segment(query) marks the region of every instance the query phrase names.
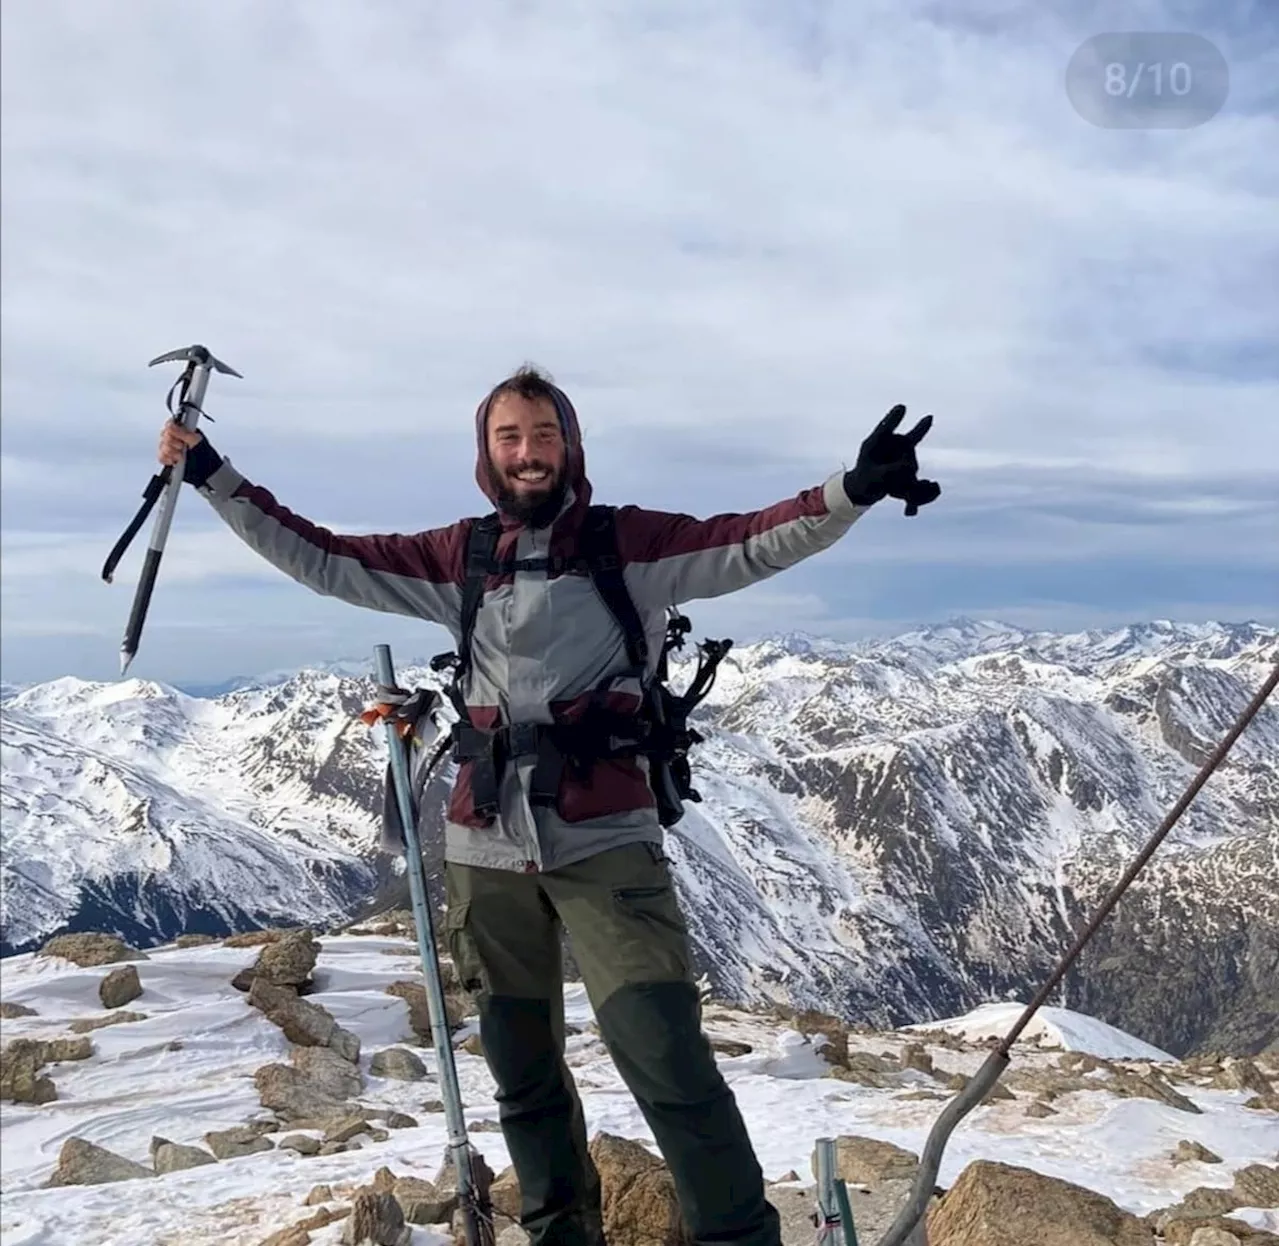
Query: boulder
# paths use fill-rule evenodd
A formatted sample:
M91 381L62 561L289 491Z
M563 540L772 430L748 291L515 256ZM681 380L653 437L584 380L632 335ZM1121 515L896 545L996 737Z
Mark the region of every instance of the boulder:
M672 1177L665 1164L638 1142L601 1132L590 1141L589 1153L600 1175L604 1233L611 1246L691 1246L692 1240L682 1218Z
M1085 1246L1153 1246L1153 1235L1145 1223L1104 1196L1089 1189L1019 1167L985 1160L969 1163L953 1186L927 1215L927 1239L931 1246Z
M68 1029L77 1034L82 1034L113 1025L124 1024L147 1020L147 1014L122 1009L102 1016L94 1018L82 1018L71 1021L68 1025Z
M900 1067L904 1070L914 1070L931 1075L933 1071L933 1064L932 1057L922 1044L916 1043L907 1043L902 1049L899 1056Z
M294 1047L290 1053L290 1063L302 1073L316 1090L338 1103L359 1096L364 1088L364 1079L358 1064L351 1062L329 1047Z
M1280 1184L1278 1180L1279 1168L1262 1164L1252 1164L1235 1172L1232 1191L1239 1201L1237 1205L1245 1207L1274 1208L1280 1203Z
M286 932L279 938L263 946L252 969L254 977L263 977L274 984L298 987L308 982L317 960L320 947L311 929Z
M289 1041L300 1046L329 1046L345 1059L353 1062L359 1059L360 1045L358 1036L339 1027L330 1013L321 1006L299 998L289 986L273 983L265 977L256 976L249 991L249 1004L261 1010L268 1020L280 1027Z
M192 933L179 935L175 941L175 947L183 949L210 944L216 942L215 936L207 934Z
M132 963L110 971L99 983L99 997L104 1008L111 1009L119 1008L131 1002L142 994L142 988L136 968Z
M61 957L83 968L99 966L119 962L149 959L145 954L129 946L116 936L100 933L61 934L49 940L35 954L44 957Z
M2 1001L0 1005L0 1019L9 1020L38 1015L35 1010L25 1005L16 1002Z
M396 1180L392 1188L392 1193L401 1207L404 1218L410 1224L424 1225L448 1223L459 1205L456 1192L446 1193L439 1190L434 1182L414 1177L401 1177Z
M846 1023L837 1017L812 1010L805 1010L794 1014L790 1019L791 1026L802 1034L813 1037L820 1037L826 1041L820 1044L824 1058L832 1065L839 1068L846 1068L849 1064L848 1028Z
M223 1160L274 1149L273 1143L250 1126L237 1126L227 1130L207 1132L203 1137L212 1152L219 1160Z
M1172 1153L1171 1161L1175 1166L1183 1163L1196 1162L1215 1164L1223 1162L1222 1158L1198 1142L1185 1139L1179 1142Z
M303 1156L313 1156L319 1153L321 1144L319 1140L307 1134L299 1133L291 1133L280 1138L277 1145L279 1150L291 1150Z
M57 1098L56 1087L50 1078L41 1074L44 1066L51 1063L86 1059L93 1053L90 1039L81 1037L74 1039L39 1040L26 1038L17 1039L0 1049L0 1100L36 1104L51 1102Z
M918 1169L918 1158L913 1152L884 1141L853 1135L841 1135L835 1139L836 1144L837 1176L850 1185L869 1185L889 1180L913 1181ZM816 1146L811 1156L811 1170L815 1178L817 1171L817 1153Z
M409 1246L413 1233L406 1225L403 1211L395 1197L390 1192L377 1192L366 1189L358 1192L353 1201L350 1214L344 1226L342 1241L346 1246Z
M422 1045L433 1046L433 1040L426 991L423 983L407 980L398 980L385 987L386 993L404 1000L408 1008L408 1018L411 1029ZM444 997L448 1024L451 1031L461 1024L472 1006L467 997L454 991L447 991Z
M153 1167L158 1175L184 1170L217 1162L216 1156L198 1147L174 1143L162 1137L157 1136L152 1139L150 1150Z
M424 1080L428 1076L426 1067L422 1061L414 1052L402 1047L395 1047L375 1052L371 1060L370 1071L375 1076L406 1081Z
M260 1067L255 1073L254 1080L262 1106L274 1112L284 1120L296 1125L304 1119L332 1120L336 1117L345 1118L359 1111L358 1105L336 1098L324 1084L316 1082L299 1068L274 1063Z
M54 1172L45 1184L45 1188L75 1185L90 1185L152 1177L156 1175L153 1170L80 1138L74 1136L67 1139L60 1150L58 1162Z

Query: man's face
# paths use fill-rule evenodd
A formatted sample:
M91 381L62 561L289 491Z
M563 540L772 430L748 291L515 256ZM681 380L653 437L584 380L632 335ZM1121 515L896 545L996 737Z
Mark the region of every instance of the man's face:
M555 517L545 515L553 501L557 512L563 499L566 447L558 417L552 404L546 399L532 400L506 392L495 400L489 412L487 424L487 446L493 480L502 509L527 523L538 519L538 527Z

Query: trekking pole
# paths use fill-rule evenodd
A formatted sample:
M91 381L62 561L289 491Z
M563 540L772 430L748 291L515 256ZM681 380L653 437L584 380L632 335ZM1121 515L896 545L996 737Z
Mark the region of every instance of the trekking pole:
M963 1089L942 1111L927 1138L916 1179L906 1204L877 1246L904 1246L923 1215L933 1189L947 1140L958 1123L984 1098L1008 1066L1012 1046L1138 874L1275 689L1280 678L1280 663L1274 662L1269 676L1126 871L1096 910L1067 953L1010 1030Z
M467 1133L435 943L435 933L428 902L420 842L412 806L410 777L404 742L395 723L389 717L384 722L398 812L403 830L407 871L419 953L423 969L429 1013L448 1134L448 1146L456 1173L459 1202L463 1217L466 1246L492 1246L494 1235L488 1190L479 1186L472 1164L473 1155ZM389 644L375 646L375 666L378 683L388 689L396 688L394 667Z
M840 1229L843 1246L858 1246L856 1230L844 1180L839 1177L836 1143L833 1138L823 1137L816 1141L816 1168L818 1208L813 1220L818 1229L818 1242L823 1244L836 1228Z
M160 502L121 648L121 677L125 674L136 653L183 479L184 461L164 467L150 479L143 493L143 504L109 554L101 572L104 582L111 583L116 566L156 502ZM240 374L213 356L204 346L194 345L165 353L150 361L149 367L165 362L187 361L187 368L169 392L166 404L174 421L190 431L195 428L203 412L202 405L211 372L216 371L242 379ZM174 409L173 398L180 392L178 407Z

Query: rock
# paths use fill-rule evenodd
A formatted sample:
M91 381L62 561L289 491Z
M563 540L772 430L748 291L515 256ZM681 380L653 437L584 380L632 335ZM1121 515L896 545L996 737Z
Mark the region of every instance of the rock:
M422 1111L428 1114L436 1114L443 1113L444 1106L441 1100L425 1100L422 1105Z
M292 1133L282 1137L277 1144L279 1150L291 1150L303 1156L314 1156L320 1152L321 1142L308 1134L298 1133Z
M333 1200L334 1196L331 1186L327 1184L320 1184L313 1187L304 1200L302 1205L307 1206L322 1204Z
M358 1065L344 1058L336 1051L329 1047L295 1047L290 1053L290 1063L303 1074L315 1089L337 1102L360 1096L364 1088L364 1079Z
M931 1056L922 1044L914 1043L907 1043L902 1050L899 1057L900 1067L904 1070L915 1070L931 1075L933 1071L933 1062Z
M1086 1074L1103 1067L1104 1062L1088 1053L1080 1052L1066 1052L1057 1058L1059 1066L1065 1070L1075 1070L1082 1074Z
M109 1026L147 1020L147 1014L125 1010L120 1010L100 1017L76 1019L68 1023L68 1029L77 1034L87 1033Z
M517 1176L514 1167L508 1167L496 1178L490 1188L490 1198L493 1209L496 1213L507 1216L514 1220L518 1219L521 1214L521 1194Z
M227 1130L207 1132L203 1138L217 1159L223 1160L274 1149L273 1143L249 1126L237 1126Z
M13 1002L0 1002L0 1019L9 1020L38 1015L36 1011L28 1006Z
M1278 1099L1276 1091L1273 1090L1266 1095L1254 1095L1243 1104L1246 1109L1257 1110L1263 1110L1274 1112L1280 1110L1280 1099Z
M1039 1101L1034 1101L1025 1108L1024 1115L1033 1118L1046 1118L1053 1115L1058 1115L1057 1111L1046 1103Z
M1280 1183L1278 1179L1280 1168L1259 1164L1251 1164L1237 1171L1234 1175L1233 1192L1239 1200L1238 1206L1265 1208L1275 1208L1280 1201Z
M99 933L61 934L49 940L35 954L44 957L61 957L81 967L94 967L124 961L147 960L146 954L129 946L116 936Z
M1213 1216L1170 1220L1164 1227L1162 1236L1165 1246L1189 1246L1198 1230L1205 1228L1217 1229L1232 1235L1234 1246L1244 1242L1251 1246L1263 1246L1259 1234L1243 1221L1228 1217Z
M1105 1087L1118 1097L1145 1097L1192 1114L1201 1114L1201 1109L1189 1099L1176 1090L1159 1072L1154 1069L1142 1074L1119 1068L1113 1068L1110 1080Z
M275 984L297 987L308 981L316 963L320 946L309 928L285 933L278 939L264 945L253 967L254 977L262 977Z
M401 1206L392 1194L363 1190L356 1194L341 1240L347 1246L406 1246L411 1240L411 1231L407 1228Z
M326 1130L324 1140L328 1142L347 1142L361 1133L369 1132L370 1126L363 1116L354 1115L336 1123Z
M218 1162L214 1155L199 1147L174 1143L161 1137L153 1137L150 1148L153 1167L157 1174L161 1175L171 1172L184 1170Z
M838 1079L877 1088L883 1088L897 1083L898 1067L896 1061L892 1062L869 1052L855 1050L846 1052L843 1063L834 1065L827 1074Z
M324 1157L344 1152L350 1149L349 1144L342 1142L330 1142L322 1142L317 1155Z
M1153 1246L1152 1232L1142 1221L1103 1196L1085 1188L1022 1168L990 1161L975 1161L966 1167L955 1184L927 1215L927 1238L931 1246L1087 1246Z
M502 1133L502 1127L498 1121L489 1119L478 1119L472 1121L467 1124L467 1128L468 1132L481 1132Z
M257 1246L307 1246L310 1242L310 1233L300 1226L291 1226L273 1233Z
M229 984L235 989L246 993L250 991L258 975L252 966L248 966L235 973Z
M1218 1217L1240 1205L1239 1201L1230 1189L1201 1186L1190 1190L1179 1203L1159 1214L1163 1219L1157 1219L1157 1228L1162 1228L1172 1220Z
M260 1009L270 1021L280 1027L289 1041L300 1046L330 1046L345 1059L354 1062L359 1058L360 1044L357 1036L339 1027L330 1013L321 1006L299 998L290 987L274 983L260 975L253 980L249 993L249 1004Z
M411 1115L390 1110L385 1117L385 1123L389 1129L394 1129L416 1128L418 1124L417 1120Z
M823 1057L832 1065L839 1068L849 1068L848 1029L846 1023L832 1015L810 1010L797 1012L790 1020L790 1025L800 1033L809 1036L820 1036L827 1041L822 1046Z
M868 1185L887 1180L914 1180L918 1167L918 1158L914 1153L890 1143L857 1135L842 1135L836 1138L837 1176L848 1184ZM817 1153L816 1146L811 1156L811 1171L816 1178L817 1171Z
M531 1240L527 1232L517 1224L509 1224L495 1237L495 1246L528 1246Z
M414 1052L402 1047L394 1047L374 1053L371 1060L370 1071L375 1076L406 1081L421 1080L427 1078L427 1070L423 1062Z
M423 1046L434 1046L425 988L421 983L407 980L399 980L387 986L384 992L404 1000L409 1010L409 1025ZM470 1009L470 1002L466 997L455 992L447 992L445 996L446 1014L451 1032L459 1026Z
M1203 1226L1195 1230L1189 1241L1188 1246L1240 1246L1240 1237L1221 1228L1212 1226Z
M460 1049L468 1054L479 1057L484 1057L484 1051L481 1037L478 1033L471 1035L460 1044Z
M394 1189L397 1179L394 1172L384 1164L375 1173L371 1183L371 1188L378 1193L389 1193Z
M142 988L136 967L130 964L111 971L99 982L99 997L104 1007L110 1009L121 1007L142 995Z
M691 1239L680 1212L673 1180L664 1163L638 1142L600 1132L589 1143L589 1154L600 1174L605 1238L611 1246L691 1246Z
M0 1050L0 1100L37 1105L48 1103L57 1099L56 1086L50 1077L40 1075L46 1060L44 1042L31 1039L16 1039Z
M1014 1095L1005 1085L997 1081L982 1099L983 1104L1001 1100L1007 1101L1016 1099ZM970 1080L969 1076L961 1073L953 1073L948 1076L946 1084L950 1090L961 1091L966 1088Z
M713 1038L709 1039L712 1051L730 1058L744 1056L751 1053L752 1049L750 1044L725 1038Z
M153 1170L75 1136L67 1139L60 1150L57 1168L45 1184L45 1188L75 1185L90 1185L155 1177Z
M230 948L245 948L261 946L278 940L291 932L291 930L267 928L249 931L229 936L223 939L222 946Z
M351 1116L359 1111L358 1105L337 1099L298 1068L279 1064L261 1066L255 1073L254 1080L262 1106L278 1114L282 1119L295 1125L306 1119L331 1120Z
M795 1183L801 1180L799 1174L794 1170L790 1170L776 1180L775 1184L790 1183Z
M1250 1090L1260 1095L1275 1094L1271 1079L1264 1075L1255 1062L1247 1058L1230 1058L1223 1063L1221 1070L1212 1077L1209 1084L1214 1089Z
M1183 1139L1179 1142L1172 1153L1171 1160L1174 1165L1190 1162L1215 1163L1222 1163L1222 1158L1196 1141Z
M180 949L206 945L216 942L215 936L204 934L193 933L180 935L175 939L175 946Z
M423 1225L448 1223L458 1205L456 1193L442 1193L433 1182L413 1177L400 1177L396 1181L391 1191L402 1209L405 1220L411 1224Z
M42 1043L45 1063L55 1063L88 1059L93 1053L92 1042L87 1038L80 1037L73 1039L63 1038L46 1040Z

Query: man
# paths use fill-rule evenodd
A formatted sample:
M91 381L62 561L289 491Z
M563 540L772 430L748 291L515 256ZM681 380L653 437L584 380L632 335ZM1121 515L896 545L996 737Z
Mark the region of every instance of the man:
M484 1054L496 1083L502 1128L522 1191L522 1223L538 1246L603 1246L598 1177L590 1161L582 1109L564 1060L560 927L567 929L605 1045L641 1109L674 1178L682 1212L696 1242L780 1246L779 1221L738 1109L703 1034L686 930L662 849L663 835L643 756L603 757L583 768L565 765L548 781L539 755L518 751L461 757L446 824L446 935L458 975L477 1003ZM868 507L887 496L903 499L909 515L941 493L936 483L918 479L915 449L933 417L898 435L905 409L896 406L864 442L855 468L764 510L702 519L626 506L615 515L623 577L649 637L647 671L630 667L622 633L587 577L564 562L575 553L591 496L576 413L567 396L536 369L526 368L496 386L478 407L476 480L501 519L495 560L522 564L488 576L461 688L468 718L484 740L507 724L572 724L601 703L616 714L635 714L660 649L668 605L721 595L758 582L833 545ZM312 590L356 605L442 623L458 639L470 520L410 535L338 535L293 514L218 455L203 437L168 421L161 437L159 461L175 465L186 452L184 473L237 535L276 567Z

